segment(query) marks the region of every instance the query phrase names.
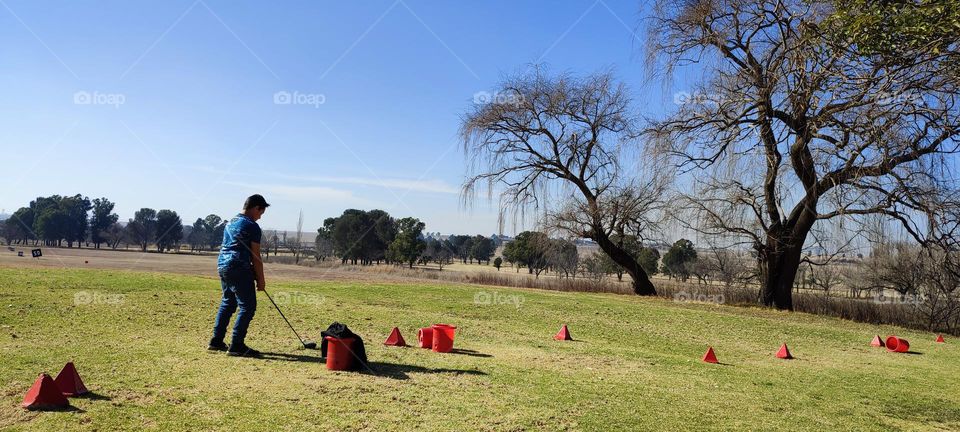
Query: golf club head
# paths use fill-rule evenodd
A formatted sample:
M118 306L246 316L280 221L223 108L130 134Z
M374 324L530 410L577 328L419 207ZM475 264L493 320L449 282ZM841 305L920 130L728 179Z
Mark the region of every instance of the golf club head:
M317 345L316 342L310 341L304 341L303 344L304 348L309 349L317 349Z

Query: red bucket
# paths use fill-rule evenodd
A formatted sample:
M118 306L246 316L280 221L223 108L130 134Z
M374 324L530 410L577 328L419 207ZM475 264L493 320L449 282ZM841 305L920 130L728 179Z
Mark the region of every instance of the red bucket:
M908 352L910 346L908 341L904 339L891 335L886 340L885 345L888 350L892 352L896 352L903 353Z
M431 348L433 344L433 329L430 327L419 329L417 333L418 345L421 348Z
M342 339L329 336L324 337L328 343L326 362L326 369L340 371L351 370L353 365L354 355L352 349L355 338L346 338Z
M447 353L452 351L455 337L456 327L445 324L435 324L432 326L433 332L433 340L432 349L434 352Z

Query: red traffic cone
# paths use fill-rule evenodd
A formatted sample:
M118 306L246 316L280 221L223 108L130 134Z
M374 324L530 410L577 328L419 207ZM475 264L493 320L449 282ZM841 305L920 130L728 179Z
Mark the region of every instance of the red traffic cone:
M403 347L407 345L398 328L394 327L391 333L388 337L384 343L384 345L392 346L396 346Z
M714 351L712 347L708 347L708 349L704 356L702 360L704 362L716 364L719 363Z
M26 394L22 403L22 407L31 410L41 410L63 408L69 406L69 400L63 395L54 381L49 375L44 373L39 375L36 381Z
M940 343L945 343L945 340L941 333L937 337L935 342Z
M777 358L784 359L793 359L793 357L790 352L786 344L784 342L780 348L776 355Z
M68 362L54 380L63 395L70 397L79 396L89 392L82 381L73 363L74 362Z
M559 331L554 337L555 340L573 340L573 339L570 333L566 324L564 324Z
M881 338L877 334L873 339L870 344L873 347L884 347L884 343Z

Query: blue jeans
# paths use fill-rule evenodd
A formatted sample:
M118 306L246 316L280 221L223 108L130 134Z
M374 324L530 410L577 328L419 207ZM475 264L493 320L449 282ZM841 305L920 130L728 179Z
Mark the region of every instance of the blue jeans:
M234 312L240 308L233 329L231 347L243 347L248 327L256 311L256 301L255 278L253 270L248 268L236 268L219 270L222 290L222 300L215 321L212 342L222 342L225 336L227 327Z

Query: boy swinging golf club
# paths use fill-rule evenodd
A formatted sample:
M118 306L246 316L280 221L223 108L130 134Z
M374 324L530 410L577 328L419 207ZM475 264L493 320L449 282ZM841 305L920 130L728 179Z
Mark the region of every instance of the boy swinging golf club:
M225 226L223 240L218 259L218 272L220 277L223 296L215 320L213 334L208 346L208 350L226 351L229 356L260 357L259 352L246 346L244 341L248 327L256 311L256 291L265 291L265 282L260 250L262 232L256 221L261 218L269 205L261 195L255 194L246 199L242 213L230 220ZM227 327L232 315L239 308L233 330L231 343L229 349L224 342Z
M260 254L261 230L256 221L260 219L269 205L261 195L256 194L247 198L244 204L244 211L228 222L224 230L224 236L218 260L218 272L220 276L223 295L215 321L213 335L208 346L208 350L221 351L226 350L230 356L259 357L261 353L246 346L244 340L249 324L256 310L256 295L254 287L265 294L297 337L305 349L316 349L316 343L302 339L266 291L263 267ZM239 308L239 312L234 326L231 344L228 348L224 341L227 326L233 313Z

